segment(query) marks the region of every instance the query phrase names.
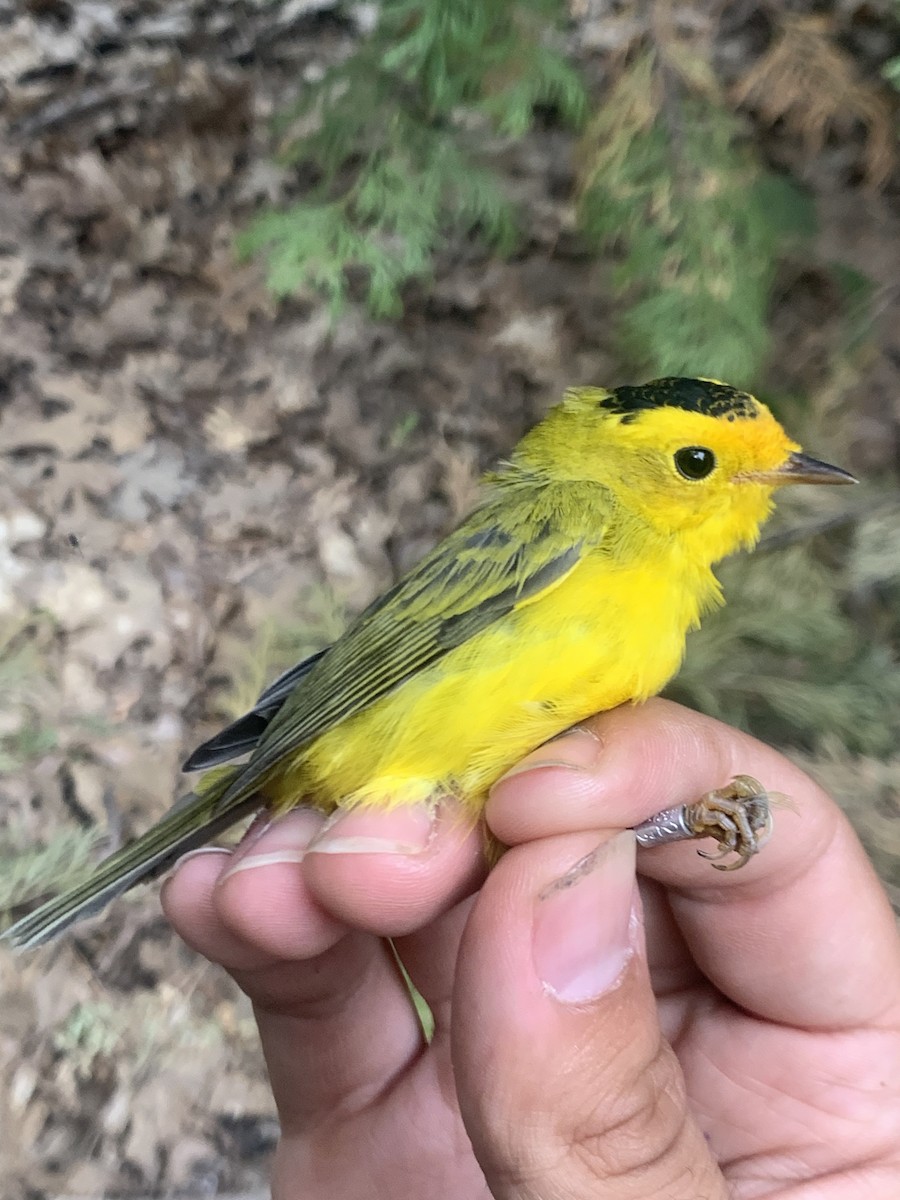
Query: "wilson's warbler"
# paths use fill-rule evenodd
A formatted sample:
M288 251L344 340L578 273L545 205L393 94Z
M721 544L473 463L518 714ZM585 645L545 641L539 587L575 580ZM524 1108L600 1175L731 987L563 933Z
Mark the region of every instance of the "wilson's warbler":
M786 484L854 482L845 471L802 455L766 407L750 395L712 379L665 378L640 386L571 389L486 481L482 500L468 518L390 590L367 608L332 646L288 671L264 692L255 708L191 754L185 769L216 768L158 824L100 864L91 878L18 922L7 934L17 945L37 945L262 806L278 813L297 805L389 807L450 793L477 819L491 784L534 747L595 712L655 695L678 669L687 632L722 596L711 565L737 548L754 544L771 507L773 489ZM249 752L240 766L217 765Z

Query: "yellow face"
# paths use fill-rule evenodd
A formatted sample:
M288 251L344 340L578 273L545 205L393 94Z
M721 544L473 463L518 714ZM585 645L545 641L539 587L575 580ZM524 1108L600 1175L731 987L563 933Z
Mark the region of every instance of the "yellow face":
M715 416L668 407L642 412L635 421L606 425L605 476L622 500L658 528L673 531L708 526L711 532L725 524L722 534L736 546L753 542L770 510L774 483L755 482L753 476L771 475L784 468L799 446L790 439L766 407L759 403L754 418Z
M853 482L847 473L804 457L765 405L749 395L713 380L671 378L609 392L592 388L574 389L521 444L522 457L537 466L551 468L556 477L596 480L611 491L624 509L661 534L700 540L712 561L754 541L770 511L774 488L793 482Z

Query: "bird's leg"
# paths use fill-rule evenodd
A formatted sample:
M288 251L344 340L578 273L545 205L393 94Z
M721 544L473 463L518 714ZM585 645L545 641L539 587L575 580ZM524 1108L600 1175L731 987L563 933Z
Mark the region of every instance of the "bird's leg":
M739 775L723 788L709 792L695 802L664 810L634 828L639 846L649 847L712 836L719 845L718 851L713 853L698 851L701 856L713 860L713 866L720 870L735 870L745 865L768 842L773 826L771 803L775 797L750 775ZM735 862L723 863L717 861L731 854L737 855Z

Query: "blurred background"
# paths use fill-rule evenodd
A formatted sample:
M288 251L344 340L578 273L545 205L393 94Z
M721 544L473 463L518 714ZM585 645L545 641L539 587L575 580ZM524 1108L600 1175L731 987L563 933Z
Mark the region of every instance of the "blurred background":
M350 5L329 0L0 0L0 910L4 922L161 814L182 787L177 766L192 745L250 702L274 672L337 635L345 621L425 551L473 502L478 474L573 383L618 384L675 372L717 376L761 394L810 452L855 471L863 485L786 497L760 551L722 569L729 604L690 639L687 664L670 694L779 744L833 791L853 818L895 900L900 899L900 252L897 156L900 8L896 0L729 4L594 0L394 0ZM227 981L174 941L148 888L56 946L19 960L0 949L0 1174L4 1198L262 1196L276 1128L248 1008Z

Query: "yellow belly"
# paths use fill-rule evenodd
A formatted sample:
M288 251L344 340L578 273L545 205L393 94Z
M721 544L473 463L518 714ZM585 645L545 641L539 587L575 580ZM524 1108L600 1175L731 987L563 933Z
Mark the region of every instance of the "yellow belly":
M673 572L670 562L611 569L607 558L584 562L557 587L518 609L368 709L317 738L267 782L265 794L276 809L310 801L327 810L358 805L395 806L451 792L476 814L480 810L492 783L526 753L578 721L629 700L643 700L659 691L679 667L686 633L718 593L711 572Z

